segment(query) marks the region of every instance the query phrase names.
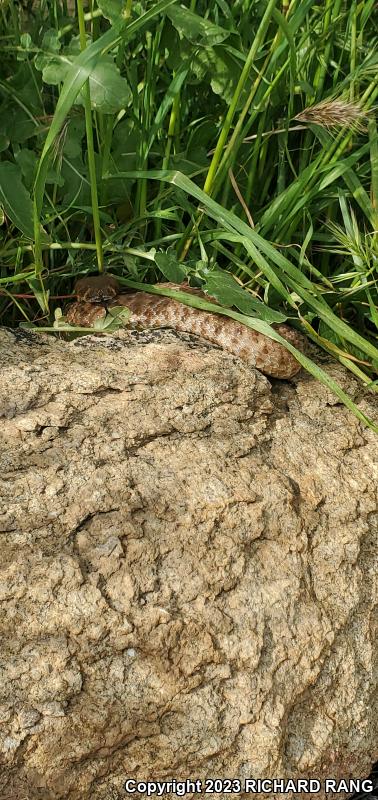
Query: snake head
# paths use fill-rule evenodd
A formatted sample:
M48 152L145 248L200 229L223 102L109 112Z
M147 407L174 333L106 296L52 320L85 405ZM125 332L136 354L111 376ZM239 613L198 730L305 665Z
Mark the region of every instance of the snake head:
M91 277L85 277L80 279L76 282L74 291L80 301L97 304L105 304L114 299L119 292L120 288L118 282L113 276L105 274Z

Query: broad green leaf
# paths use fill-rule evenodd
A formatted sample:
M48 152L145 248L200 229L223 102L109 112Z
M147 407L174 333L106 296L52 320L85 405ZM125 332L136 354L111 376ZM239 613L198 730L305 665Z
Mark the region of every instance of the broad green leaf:
M81 53L74 61L69 69L57 102L56 108L43 148L38 167L34 189L35 215L39 218L42 208L43 196L48 164L48 158L51 147L63 124L80 90L94 69L103 50L114 45L119 37L118 31L110 29Z
M58 56L62 46L62 42L59 37L58 32L53 29L49 29L44 34L42 41L41 48L34 58L34 64L37 70L42 71Z
M9 146L10 141L9 137L5 135L2 133L0 133L0 152L2 152L6 150Z
M58 85L64 81L67 75L69 69L72 64L73 59L66 55L54 55L44 58L43 66L41 67L42 71L42 78L44 82L50 85ZM41 60L37 63L41 64Z
M214 296L222 305L229 306L234 306L246 315L255 316L268 322L282 323L288 318L284 314L271 309L258 299L254 298L251 294L242 288L229 273L218 270L213 270L206 275L205 287L209 295Z
M58 53L60 50L62 45L62 41L57 30L51 28L44 32L42 43L42 51L46 51L49 53Z
M45 113L41 99L38 84L39 77L30 61L19 64L16 72L5 80L0 80L0 96L7 98L7 102L2 103L0 118L0 131L12 143L13 151L17 150L15 144L24 142L40 132L41 126L37 118L39 114Z
M207 68L211 75L210 85L214 93L222 97L227 104L231 102L235 92L240 75L240 71L236 62L223 47L215 47L198 53L198 58L201 59L201 54L205 55ZM241 96L240 103L242 103L246 90L247 92L248 82Z
M105 17L112 23L116 23L122 21L126 18L126 8L127 4L126 0L98 0L97 4L100 9Z
M116 113L129 104L132 95L131 90L125 78L121 77L113 59L107 56L103 56L98 62L89 79L91 100L91 107L105 114L111 114ZM79 94L78 101L83 102L81 94Z
M4 132L6 139L14 145L18 143L23 143L35 136L38 131L38 125L35 120L32 119L30 114L22 108L15 104L7 110L6 117L4 121Z
M92 108L107 114L116 113L129 104L131 97L131 90L125 78L121 77L118 69L112 57L104 55L99 57L96 65L92 71L89 79ZM53 85L58 85L64 82L71 67L80 52L78 40L73 46L72 41L66 52L52 57L43 67L42 76L44 82ZM84 104L84 98L81 90L74 101L77 104Z
M30 196L21 179L21 170L18 165L8 161L0 162L0 202L4 209L6 214L14 225L29 239L33 239L34 234L33 223L33 208ZM44 241L48 240L46 234L43 234Z
M32 188L37 166L37 157L34 151L27 148L23 148L15 152L15 159L21 170L23 181L28 190Z
M124 306L117 306L109 309L105 317L95 320L93 328L97 331L107 332L110 333L127 324L131 315L131 310Z
M113 132L111 155L115 165L117 172L124 168L133 169L137 162L137 157L138 149L140 145L141 133L134 120L130 118L126 118L121 120L116 126Z
M180 284L186 279L186 269L178 261L176 253L169 252L167 253L160 252L155 254L155 262L166 279L171 282Z
M214 93L222 97L227 104L231 103L240 75L240 66L234 58L229 53L225 47L222 46L214 47L199 48L192 56L193 69L196 75L200 78L204 78L206 73L209 75L211 87ZM240 105L245 99L245 95L250 83L249 82L243 92L240 101Z
M175 5L167 10L167 15L178 32L182 36L194 43L201 41L202 46L205 44L211 46L220 43L229 37L230 32L196 14L183 6Z
M20 40L21 47L22 47L27 50L29 50L32 45L33 44L32 39L29 33L26 33L21 35Z
M130 38L150 20L164 11L177 0L162 0L154 4L153 8L131 23L123 30L124 20L107 31L83 51L75 60L69 69L56 106L54 115L44 145L40 159L34 188L35 208L35 217L39 218L41 212L47 167L47 161L53 142L61 129L68 114L80 90L95 68L101 55L111 50L121 39L121 32L124 39Z
M167 10L177 0L160 0L148 11L139 18L128 25L123 30L124 22L114 26L81 52L71 65L61 91L45 144L41 155L39 172L41 172L45 159L71 108L79 91L90 76L102 54L110 51L121 39L128 40L142 27L157 15Z

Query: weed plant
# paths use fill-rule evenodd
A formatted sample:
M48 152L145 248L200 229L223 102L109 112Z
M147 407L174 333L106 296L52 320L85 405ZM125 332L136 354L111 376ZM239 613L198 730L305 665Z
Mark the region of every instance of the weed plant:
M53 314L72 292L76 277L108 269L130 287L189 279L218 298L229 314L276 338L270 323L286 319L348 368L375 392L378 367L377 265L378 261L378 137L374 112L378 94L377 14L374 0L164 0L92 0L87 4L41 0L37 3L3 0L0 5L1 62L0 67L0 223L0 312L2 324L59 329L62 317ZM302 364L334 391L364 421L362 413L321 368L302 355ZM195 304L187 294L181 301Z

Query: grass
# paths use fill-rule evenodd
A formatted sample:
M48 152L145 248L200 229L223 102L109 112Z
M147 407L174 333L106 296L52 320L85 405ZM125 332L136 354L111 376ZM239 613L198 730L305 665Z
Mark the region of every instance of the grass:
M245 325L269 324L277 312L337 359L373 392L377 390L378 354L377 272L378 240L378 139L374 112L378 94L377 22L374 2L294 0L221 0L102 1L77 4L76 17L64 1L44 0L25 13L19 3L8 0L0 6L1 65L0 70L0 203L3 221L0 248L0 311L2 324L53 328L54 312L71 293L75 277L105 269L139 285L189 278L197 285L217 287L231 315L243 313ZM243 290L245 312L234 304L233 285L221 283L223 275L232 276ZM329 378L311 361L304 366L325 383ZM361 419L361 414L336 385L331 388Z

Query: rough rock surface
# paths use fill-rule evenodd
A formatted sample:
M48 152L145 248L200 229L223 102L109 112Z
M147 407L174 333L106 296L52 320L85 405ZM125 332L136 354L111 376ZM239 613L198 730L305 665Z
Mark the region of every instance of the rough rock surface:
M366 777L377 753L377 642L375 610L377 600L377 440L325 388L303 373L291 383L272 384L237 359L189 336L166 331L104 338L87 337L71 343L1 330L0 428L1 634L0 699L2 800L117 800L125 797L124 779L292 777ZM336 365L326 366L370 416L378 415L370 397L359 397L357 384Z

